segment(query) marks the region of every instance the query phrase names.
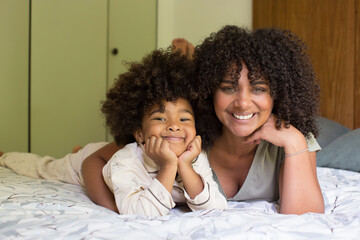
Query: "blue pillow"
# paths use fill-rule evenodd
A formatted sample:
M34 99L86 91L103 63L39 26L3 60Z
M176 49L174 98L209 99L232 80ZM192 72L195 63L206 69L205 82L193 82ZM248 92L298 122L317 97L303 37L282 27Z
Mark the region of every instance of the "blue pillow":
M317 166L324 167L328 167L353 171L360 172L360 128L352 130L336 139L322 149L322 150L317 153Z
M326 146L339 137L349 132L351 130L346 127L332 120L328 119L324 117L319 117L318 120L320 128L319 135L316 140L322 148L326 147Z

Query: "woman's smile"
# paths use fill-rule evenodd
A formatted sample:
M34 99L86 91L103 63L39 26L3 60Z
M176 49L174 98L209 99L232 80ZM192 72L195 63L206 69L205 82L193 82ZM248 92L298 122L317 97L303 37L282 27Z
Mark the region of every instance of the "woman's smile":
M254 113L248 114L238 114L232 113L233 117L240 120L248 120L252 118L255 114Z

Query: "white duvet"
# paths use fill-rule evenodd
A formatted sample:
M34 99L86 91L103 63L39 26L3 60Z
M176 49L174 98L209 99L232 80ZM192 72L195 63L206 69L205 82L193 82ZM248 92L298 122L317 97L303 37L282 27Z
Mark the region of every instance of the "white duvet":
M195 212L190 212L185 208L176 208L167 216L152 218L130 215L120 215L92 203L80 186L51 181L30 178L18 175L10 170L0 167L0 239L32 239L36 240L43 239L134 239L138 240L147 239L267 239L360 239L360 173L326 168L318 168L318 175L325 202L325 214L283 215L277 213L276 204L263 201L251 202L229 202L229 209L223 211L215 210L207 210Z

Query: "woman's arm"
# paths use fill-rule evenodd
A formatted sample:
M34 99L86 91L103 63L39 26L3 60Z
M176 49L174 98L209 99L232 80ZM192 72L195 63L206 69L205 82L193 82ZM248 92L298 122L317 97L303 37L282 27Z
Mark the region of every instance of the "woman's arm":
M112 142L101 148L86 158L82 164L82 173L87 193L91 200L98 205L105 207L116 212L118 212L113 194L105 183L103 178L102 171L103 168L106 163L112 156L115 153L123 147L117 146L115 142Z
M285 148L285 159L280 169L279 180L280 206L280 213L289 214L303 214L309 212L324 213L324 205L323 198L316 174L316 153L305 150L308 146L305 138L301 132L291 125L289 128L282 127L280 130L276 129L275 124L276 117L272 114L268 121L259 129L246 139L246 143L258 142L262 139L272 143L277 146Z
M307 152L309 151L300 154L285 158L285 161L281 167L279 179L280 199L280 213L289 214L301 214L309 212L324 213L324 205L323 198L316 174L316 152Z

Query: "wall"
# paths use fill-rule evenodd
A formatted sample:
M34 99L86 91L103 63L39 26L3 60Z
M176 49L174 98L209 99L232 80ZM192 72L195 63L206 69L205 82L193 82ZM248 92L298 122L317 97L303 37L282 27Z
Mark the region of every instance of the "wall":
M158 33L157 48L165 48L171 44L172 39L180 37L185 38L194 44L199 44L205 37L209 36L211 32L215 32L224 25L229 24L233 24L251 29L252 23L252 0L180 0L158 0Z

